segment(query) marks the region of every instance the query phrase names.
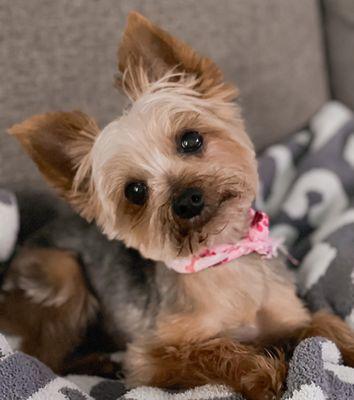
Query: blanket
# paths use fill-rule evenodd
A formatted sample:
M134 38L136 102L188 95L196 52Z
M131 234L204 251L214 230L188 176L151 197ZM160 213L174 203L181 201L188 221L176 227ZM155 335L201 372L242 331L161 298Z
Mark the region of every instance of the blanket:
M16 198L13 193L6 190L0 188L0 256L0 265L9 259L11 255L16 242L19 226L19 217L17 203Z
M256 207L270 213L272 224L272 235L277 238L283 238L290 254L298 260L298 266L288 265L295 271L298 278L299 292L311 310L326 309L339 315L354 328L354 206L354 148L354 117L351 111L338 102L329 102L311 120L308 128L299 132L286 141L268 148L259 158L260 188L256 203ZM63 400L189 400L242 400L242 396L224 386L208 385L184 391L168 391L156 388L142 387L127 391L122 381L102 379L98 377L78 376L59 377L39 361L11 348L9 338L0 337L0 399L19 400L40 400L44 399ZM313 400L336 399L347 400L354 399L354 370L342 364L341 354L335 344L323 338L318 337L305 340L298 345L290 362L286 388L282 400ZM6 256L10 257L9 243L14 243L13 239L7 244Z

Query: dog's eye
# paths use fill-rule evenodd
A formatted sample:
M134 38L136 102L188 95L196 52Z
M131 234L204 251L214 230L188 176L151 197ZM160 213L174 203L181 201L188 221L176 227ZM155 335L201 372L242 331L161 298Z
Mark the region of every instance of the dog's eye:
M182 153L194 153L198 151L202 148L203 144L203 138L201 134L199 132L190 130L192 131L185 131L180 138L178 147L178 151Z
M136 205L144 205L147 200L148 194L148 189L147 185L143 182L142 181L138 181L136 182L132 182L128 183L125 187L125 196L129 202L130 202Z

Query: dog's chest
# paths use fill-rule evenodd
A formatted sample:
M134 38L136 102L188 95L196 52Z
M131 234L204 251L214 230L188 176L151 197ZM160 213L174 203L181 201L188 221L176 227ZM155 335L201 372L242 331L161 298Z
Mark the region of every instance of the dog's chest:
M185 339L189 334L193 339L196 335L200 338L216 336L221 332L229 334L242 341L253 340L259 336L259 329L258 314L263 305L269 289L269 277L270 271L267 272L259 257L247 256L228 264L209 269L198 273L179 276L175 301L171 303L167 311L163 312L159 321L164 333L170 329L176 334L180 333Z

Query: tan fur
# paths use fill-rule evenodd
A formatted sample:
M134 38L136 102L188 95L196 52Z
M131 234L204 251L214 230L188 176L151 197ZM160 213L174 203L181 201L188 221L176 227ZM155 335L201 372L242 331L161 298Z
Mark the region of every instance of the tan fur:
M127 25L118 51L119 69L123 74L123 80L119 82L134 101L146 90L149 82L157 81L172 69L193 75L196 79L194 88L208 97L219 96L221 93L224 100L233 100L237 94L235 87L224 83L221 71L210 59L200 56L189 46L160 28L138 13L133 12L128 15ZM175 78L178 80L178 74Z
M246 396L247 399L278 399L282 389L287 370L287 366L283 354L279 353L275 356L267 355L255 346L238 343L227 337L194 342L186 341L165 344L159 340L143 340L130 346L128 353L126 365L129 369L129 378L127 382L130 386L145 385L150 385L162 387L170 387L187 388L210 383L226 384Z
M173 295L170 293L170 300L157 318L157 324L156 333L162 341L175 342L197 338L201 340L226 334L238 341L246 341L263 340L276 334L278 338L287 336L296 329L307 326L310 320L309 313L295 293L294 287L275 265L268 261L259 259L257 255L250 255L229 263L221 268L208 269L197 274L180 274Z
M97 310L97 302L88 290L79 265L74 256L69 252L51 249L25 249L15 258L4 281L0 304L0 329L10 334L17 335L21 338L21 350L38 358L58 373L64 372L64 360L82 340L88 325L95 317Z
M264 347L286 341L293 344L303 337L321 334L334 340L340 347L349 365L354 365L354 336L339 318L319 314L312 318L296 295L294 287L282 273L285 269L279 260L266 261L256 254L244 257L221 267L194 274L177 276L166 269L163 263L180 256L188 256L213 245L236 242L244 236L250 223L248 211L254 199L258 184L257 167L253 146L245 130L239 107L232 102L238 91L224 82L220 71L211 60L201 56L184 43L165 32L137 13L131 13L119 51L119 70L123 73L119 83L133 101L125 113L100 131L92 119L79 112L47 114L30 119L10 130L23 145L49 181L89 220L94 219L109 238L122 240L148 258L161 261L156 271L165 270L164 289L153 329L142 334L129 348L126 360L127 379L131 384L178 385L187 387L210 382L225 382L251 399L279 398L287 367L280 347L272 357ZM66 286L65 279L73 273L56 271L60 258L53 262L55 273L41 280L44 269L38 268L38 276L30 275L29 285L26 272L13 270L21 277L8 282L9 290L15 290L20 299L17 307L10 291L10 310L17 309L20 317L24 312L24 298L30 296L33 316L25 330L30 329L45 317L55 326L68 329L69 343L75 342L78 336L70 336L74 329L64 312L77 313L81 310L71 302L77 296L85 300L82 304L85 309L83 321L87 321L87 296L80 284L77 290ZM188 221L174 216L171 206L173 200L183 189L196 186L204 192L205 206L201 214ZM176 150L178 138L187 130L197 130L204 138L203 150L199 154L183 155ZM129 203L124 194L124 188L130 181L144 181L148 188L148 201L142 207ZM52 265L51 254L40 253L41 265ZM65 318L63 324L54 318Z
M240 343L223 331L222 336L207 339L202 337L176 336L174 341L173 336L142 338L129 346L125 364L127 371L128 379L127 383L132 386L143 385L155 385L161 387L193 387L211 382L216 383L223 383L229 385L249 399L261 400L266 399L280 399L288 367L281 347L285 345L287 349L307 337L320 336L327 338L336 343L342 353L345 364L354 367L354 335L349 326L338 317L324 312L317 312L311 319L307 318L305 326L301 329L293 329L286 332L278 332L277 339L272 337L272 343L278 343L279 347L269 352L266 348L266 340L255 341L253 345ZM178 322L170 327L171 333L178 326ZM184 324L185 333L189 331L188 324ZM192 315L189 321L193 325Z
M92 219L96 211L96 205L90 185L89 175L91 166L90 159L90 151L96 137L100 131L95 121L80 111L71 112L56 112L33 116L21 123L13 126L9 129L9 133L15 136L36 163L40 171L52 186L78 210L84 214L88 219Z
M226 237L238 241L247 217L247 212L257 188L257 172L253 147L245 132L238 108L231 103L202 99L194 89L188 87L186 81L170 84L168 76L152 84L151 88L132 105L130 112L110 124L101 132L87 116L75 113L59 113L37 116L13 127L10 131L17 137L36 162L47 179L90 221L93 217L110 238L122 239L130 246L137 248L147 257L165 260L196 251L203 245L212 245ZM196 182L206 188L205 193L210 196L208 200L208 209L200 223L194 221L192 227L172 219L169 207L169 200L183 184L191 184ZM186 129L196 129L201 131L205 138L205 151L202 157L183 158L175 155L176 139ZM151 187L148 207L142 210L128 206L123 193L125 183L130 179L145 179ZM154 148L155 154L150 156L150 148ZM224 236L215 235L224 230ZM204 158L209 160L207 169ZM60 165L66 165L61 173ZM150 243L147 238L155 238Z
M170 88L168 93L146 94L137 101L127 115L107 126L96 141L92 151L93 169L93 181L100 201L101 211L96 220L108 237L122 239L130 246L137 248L148 258L166 260L190 253L190 248L197 252L201 241L208 239L203 245L211 244L216 240L216 234L224 229L226 235L237 240L243 232L247 216L247 211L255 194L257 182L257 175L253 149L247 141L243 140L243 126L235 116L233 128L236 136L230 138L228 131L230 125L216 117L204 107L204 102L177 91L181 88ZM200 221L194 220L192 224L177 220L171 214L170 203L171 197L184 187L192 184L204 187L207 203L206 211ZM176 153L176 138L186 129L192 127L204 133L205 150L201 157L179 157ZM149 186L149 203L142 208L131 206L124 197L124 185L128 180L146 180ZM205 165L205 158L210 162ZM189 111L195 109L200 111Z

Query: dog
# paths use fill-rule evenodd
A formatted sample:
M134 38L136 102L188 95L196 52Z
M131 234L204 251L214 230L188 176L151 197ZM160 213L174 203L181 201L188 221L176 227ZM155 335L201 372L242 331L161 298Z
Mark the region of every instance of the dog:
M58 372L68 372L68 364L81 368L88 360L67 362L74 349L82 343L88 328L97 319L118 348L128 346L122 366L128 386L191 387L208 383L225 383L249 399L279 399L284 388L289 352L303 338L320 335L333 340L342 352L345 363L354 367L354 334L339 317L321 312L312 315L297 296L295 287L286 270L284 260L276 254L276 243L269 240L267 215L252 209L258 186L257 164L253 145L246 131L240 108L236 102L238 92L234 85L226 82L219 68L209 59L201 56L186 44L159 28L140 14L133 12L129 17L118 52L120 74L115 81L131 100L131 106L125 113L101 130L93 119L80 111L51 113L35 116L11 128L9 132L17 138L49 183L67 200L82 217L56 221L33 236L18 253L4 278L0 306L0 328L21 335L23 350L38 357ZM89 356L91 364L99 364L103 358Z

